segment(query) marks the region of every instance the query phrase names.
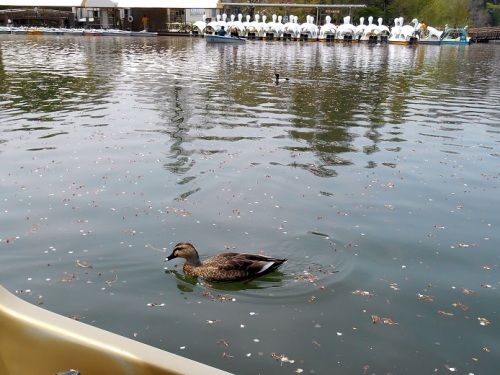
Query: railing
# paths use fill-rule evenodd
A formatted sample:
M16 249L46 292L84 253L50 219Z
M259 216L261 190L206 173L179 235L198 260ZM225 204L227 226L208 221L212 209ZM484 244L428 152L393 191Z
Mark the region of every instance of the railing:
M166 23L165 24L165 31L169 32L173 32L188 33L192 31L192 23L188 22L168 22Z
M486 42L490 40L500 40L500 27L490 27L486 28L473 28L468 30L468 34L471 39L476 42Z

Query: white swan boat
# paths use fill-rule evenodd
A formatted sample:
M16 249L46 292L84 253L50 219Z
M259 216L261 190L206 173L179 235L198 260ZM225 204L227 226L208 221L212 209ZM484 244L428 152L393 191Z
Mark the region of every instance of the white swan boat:
M443 33L443 32L438 30L434 27L428 26L425 33L421 32L419 43L421 44L436 45L440 45L441 43L441 37ZM419 30L420 28L421 24L420 26L419 24Z

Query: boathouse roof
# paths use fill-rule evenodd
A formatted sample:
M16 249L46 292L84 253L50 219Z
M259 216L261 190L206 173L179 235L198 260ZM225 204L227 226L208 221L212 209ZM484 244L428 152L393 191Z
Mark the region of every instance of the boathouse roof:
M172 8L195 9L204 9L219 8L221 5L218 0L185 0L181 1L177 0L0 0L0 6L19 7L70 7L93 8Z

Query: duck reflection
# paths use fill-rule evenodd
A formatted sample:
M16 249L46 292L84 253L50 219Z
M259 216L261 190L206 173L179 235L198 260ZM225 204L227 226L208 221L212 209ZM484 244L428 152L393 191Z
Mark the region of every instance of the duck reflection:
M222 300L225 298L221 295L212 295L209 290L227 291L229 292L249 290L255 290L279 287L282 285L286 276L282 271L275 271L271 274L266 275L251 283L237 282L226 282L208 283L204 281L202 282L197 278L180 272L175 269L169 269L165 268L165 274L173 276L176 280L179 291L183 293L189 293L194 292L197 287L201 287L205 290L203 294L214 299L218 299Z

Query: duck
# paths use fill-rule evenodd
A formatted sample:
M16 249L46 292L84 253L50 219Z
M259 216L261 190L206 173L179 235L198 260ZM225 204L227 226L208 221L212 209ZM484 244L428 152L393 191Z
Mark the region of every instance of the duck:
M254 254L242 253L224 253L220 254L201 262L197 251L191 243L187 242L182 242L175 245L172 254L165 259L165 262L178 258L183 258L186 260L183 266L184 273L194 277L200 277L210 282L236 282L243 281L250 282L257 278L270 273L278 269L288 259L280 259L272 257Z
M275 73L275 83L278 84L279 84L280 80L289 81L289 78L288 77L282 78L281 79L279 73Z

